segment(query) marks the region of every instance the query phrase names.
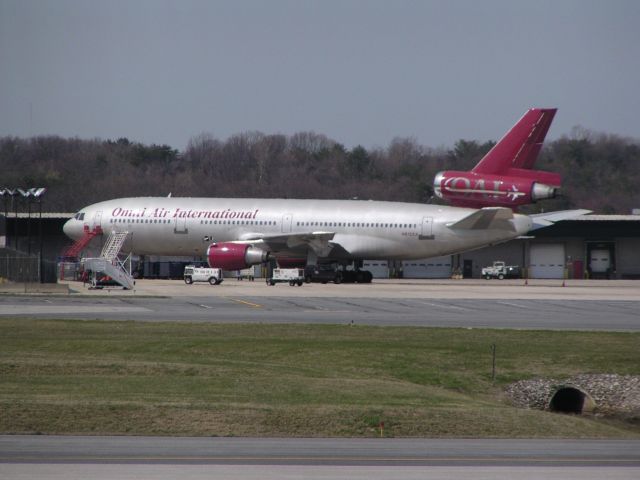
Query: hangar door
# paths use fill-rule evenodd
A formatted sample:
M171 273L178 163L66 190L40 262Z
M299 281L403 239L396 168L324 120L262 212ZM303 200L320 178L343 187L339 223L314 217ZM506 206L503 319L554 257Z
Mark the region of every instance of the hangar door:
M387 260L363 260L363 269L371 272L374 278L389 278L389 268Z
M425 259L404 261L402 262L403 274L403 278L450 278L452 273L451 256L447 255L448 256L437 257Z
M611 266L611 260L610 251L606 249L592 249L590 255L590 267L592 273L607 273Z
M564 244L533 244L530 248L530 261L529 278L549 278L560 279L564 277L565 259Z

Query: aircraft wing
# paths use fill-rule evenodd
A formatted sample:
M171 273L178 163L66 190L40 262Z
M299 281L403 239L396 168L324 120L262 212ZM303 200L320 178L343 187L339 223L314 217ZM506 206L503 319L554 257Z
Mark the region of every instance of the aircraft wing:
M255 234L245 234L242 239L231 243L251 244L259 247L263 245L267 246L270 250L276 252L310 248L320 257L327 257L335 245L331 240L335 237L335 232L327 232L319 231L317 232L295 233L273 235Z
M511 208L497 207L487 207L476 211L465 217L451 224L447 224L448 228L458 230L502 229L514 231L515 229L512 223L507 221L514 218Z
M551 225L558 221L571 219L591 213L593 212L591 210L579 209L569 210L529 215L533 222L532 230L543 228Z

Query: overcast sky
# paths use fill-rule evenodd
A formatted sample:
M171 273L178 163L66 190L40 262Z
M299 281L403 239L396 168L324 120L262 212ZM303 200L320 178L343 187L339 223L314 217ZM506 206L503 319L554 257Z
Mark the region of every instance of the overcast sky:
M640 1L634 0L337 1L59 0L0 0L0 136L49 134L108 139L123 137L147 143L165 143L182 150L192 136L207 131L222 139L245 130L288 134L309 130L326 135L348 146L384 147L395 137L414 137L423 145L449 147L459 139L498 140L529 106L559 107L549 138L569 134L573 126L640 138Z

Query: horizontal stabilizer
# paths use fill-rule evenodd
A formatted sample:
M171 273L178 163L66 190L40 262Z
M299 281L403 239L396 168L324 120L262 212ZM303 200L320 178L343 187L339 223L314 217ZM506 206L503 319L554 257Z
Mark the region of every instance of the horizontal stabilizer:
M537 214L529 215L533 222L532 230L543 228L551 225L558 221L571 219L592 213L592 210L578 209L573 210L568 210Z
M514 219L512 210L510 208L496 207L488 207L476 211L456 222L448 225L448 228L460 230L469 230L492 229L498 228L510 230L514 229L513 225L508 220Z

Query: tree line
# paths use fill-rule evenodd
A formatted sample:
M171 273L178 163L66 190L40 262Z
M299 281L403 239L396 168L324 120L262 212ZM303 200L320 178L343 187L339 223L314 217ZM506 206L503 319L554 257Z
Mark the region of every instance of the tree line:
M469 170L496 143L492 141L459 140L451 149L424 147L411 138L396 138L386 147L369 149L359 146L350 149L324 135L311 132L301 132L290 135L244 132L222 140L207 133L192 137L183 152L168 145L147 145L122 138L115 140L64 138L57 136L39 136L30 138L0 137L0 187L48 187L42 204L45 211L73 212L88 204L113 198L131 196L173 196L366 199L414 202L434 202L432 182L437 171L444 170ZM571 134L545 144L535 168L557 172L563 176L563 196L524 208L528 212L569 208L587 208L599 213L629 213L632 208L640 208L640 141L575 129Z

